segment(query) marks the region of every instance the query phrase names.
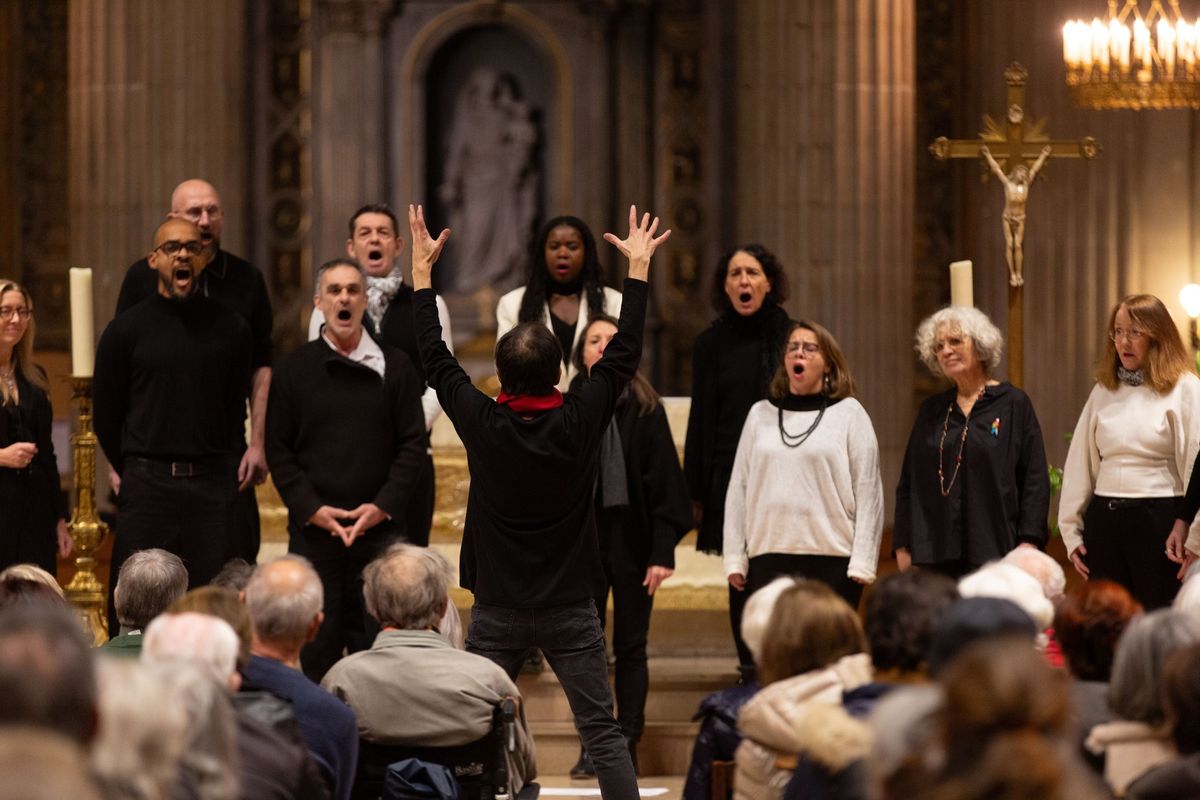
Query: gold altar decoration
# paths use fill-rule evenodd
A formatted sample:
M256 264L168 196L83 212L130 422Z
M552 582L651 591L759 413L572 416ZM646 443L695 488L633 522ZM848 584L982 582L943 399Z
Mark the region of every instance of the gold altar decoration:
M97 438L92 428L92 377L73 376L69 379L72 387L72 404L77 414L77 429L70 439L73 458L73 496L74 502L69 528L75 544L75 575L65 588L67 598L85 620L97 646L107 640L106 596L105 587L95 575L95 554L108 531L107 525L100 520L95 500Z
M1066 67L1066 81L1075 103L1082 107L1098 109L1156 109L1200 108L1200 18L1191 23L1185 19L1177 0L1151 0L1144 15L1137 0L1126 0L1118 8L1118 0L1109 0L1107 18L1069 21L1063 26L1063 56Z
M969 158L983 160L985 166L984 179L990 173L997 174L1005 191L1005 208L1001 219L1006 248L1005 253L1009 269L1008 318L1008 379L1014 386L1023 386L1023 244L1027 202L1032 182L1038 175L1048 158L1094 158L1101 148L1091 136L1078 140L1054 140L1047 135L1047 118L1033 119L1027 117L1025 107L1025 88L1029 72L1015 61L1003 73L1007 86L1005 120L1000 124L987 114L983 115L984 130L976 140L959 140L939 137L930 144L929 151L939 160Z

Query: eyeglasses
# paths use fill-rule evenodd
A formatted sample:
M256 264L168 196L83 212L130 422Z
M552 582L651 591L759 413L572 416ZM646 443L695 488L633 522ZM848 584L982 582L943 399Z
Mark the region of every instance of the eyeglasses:
M195 240L186 242L182 242L174 240L170 240L161 244L153 249L160 250L167 256L176 256L181 250L185 250L192 255L198 255L203 251L204 245L200 242Z
M32 315L32 310L26 307L20 307L4 306L0 308L0 321L8 321L12 319L14 315L22 321L28 320Z
M1132 343L1136 343L1140 341L1147 335L1145 332L1135 329L1129 329L1115 328L1110 333L1110 338L1115 342L1123 338Z
M788 349L789 354L797 351L797 350L806 356L813 356L821 351L820 345L816 343L806 342L799 345L790 345Z

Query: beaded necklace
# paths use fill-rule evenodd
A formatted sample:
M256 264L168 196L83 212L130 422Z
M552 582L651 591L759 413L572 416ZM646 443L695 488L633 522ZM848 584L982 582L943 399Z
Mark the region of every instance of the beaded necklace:
M784 410L782 404L778 408L778 426L781 437L782 443L789 448L796 448L803 444L815 431L822 419L828 405L828 396L822 393L822 403L816 418L808 429L798 434L793 434L787 431L784 426Z
M950 417L956 402L952 399L948 406L943 425L943 430L939 445L939 455L938 472L940 493L944 497L948 496L954 484L960 469L969 428L970 413L966 414L957 455L955 459L955 467L949 485L944 482L943 459L944 445L948 432L948 425ZM976 404L982 398L987 387L985 383L976 397ZM974 411L974 403L971 410Z

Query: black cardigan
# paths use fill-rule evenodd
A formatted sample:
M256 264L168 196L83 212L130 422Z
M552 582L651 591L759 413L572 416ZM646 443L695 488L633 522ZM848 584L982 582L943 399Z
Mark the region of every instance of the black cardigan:
M947 497L942 497L938 484L938 449L948 408L953 403L943 449L943 470L946 484L950 482L959 448L964 418L957 405L955 388L926 399L920 408L908 443L896 496L893 548L909 548L914 564L931 564L960 560L976 566L1002 556L1018 544L1028 543L1044 549L1048 538L1049 480L1042 433L1030 399L1023 391L1007 383L987 387L972 409L961 469Z
M404 512L425 460L426 434L420 398L422 387L410 362L401 351L384 344L385 371L383 380L374 370L337 354L321 336L281 359L274 370L266 420L266 453L271 473L296 529L304 526L322 504L349 510L371 501L401 525Z
M414 292L418 340L427 378L466 448L471 479L460 559L461 584L474 593L477 602L512 608L547 608L589 599L603 591L604 574L598 551L593 502L599 444L619 397L636 369L640 357L647 293L646 282L626 279L619 330L579 392L565 396L562 407L524 417L477 390L443 342L432 289Z

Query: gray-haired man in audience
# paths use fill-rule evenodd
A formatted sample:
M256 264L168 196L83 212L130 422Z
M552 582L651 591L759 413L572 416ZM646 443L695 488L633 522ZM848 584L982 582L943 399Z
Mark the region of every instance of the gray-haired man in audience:
M342 702L311 681L300 669L300 655L302 646L313 639L323 620L323 588L319 577L306 558L295 555L287 555L259 565L245 587L245 600L252 622L251 658L244 670L243 689L264 690L283 698L291 704L307 748L330 788L332 797L342 800L349 797L353 785L358 753L358 731L354 713Z
M187 570L179 556L162 549L154 548L135 552L120 566L113 600L117 617L121 625L120 634L102 646L113 655L138 657L143 641L142 633L152 620L186 593L188 580Z
M328 671L321 685L354 709L362 738L375 744L447 747L469 743L485 736L492 727L494 708L506 696L519 700L519 690L502 668L486 658L454 648L436 629L449 603L448 586L453 573L449 564L437 551L406 544L395 544L367 566L363 576L366 607L382 628L371 648L345 657ZM523 707L519 703L516 724L516 748L508 762L513 794L536 776L533 743L526 726Z

